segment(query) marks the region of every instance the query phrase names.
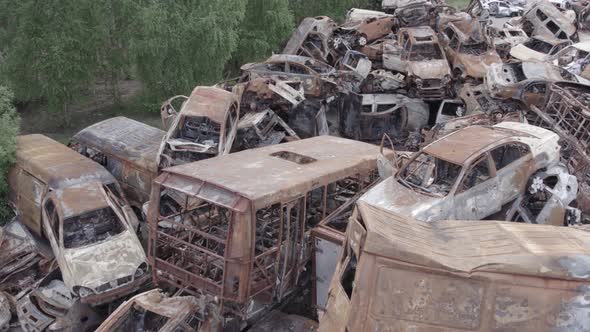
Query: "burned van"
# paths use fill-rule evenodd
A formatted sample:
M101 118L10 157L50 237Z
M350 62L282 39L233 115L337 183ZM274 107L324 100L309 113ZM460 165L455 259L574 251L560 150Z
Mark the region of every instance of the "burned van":
M205 293L216 297L220 300L224 317L249 321L284 299L308 278L311 253L310 230L348 201L377 178L377 162L379 146L331 136L320 136L311 138L244 151L165 169L153 184L148 216L149 228L148 254L153 273L153 282L181 288L190 293Z
M157 155L165 132L159 129L125 117L120 116L108 119L90 126L82 130L75 135L70 143L70 147L105 167L119 182L130 204L140 217L142 204L148 201L151 190L151 182L158 175Z
M137 218L126 200L115 178L102 166L59 143L41 135L27 135L17 137L16 165L9 172L10 204L15 207L21 221L34 233L48 240L60 268L65 286L85 303L99 304L107 302L127 294L138 288L148 277L145 253L136 235Z
M359 201L350 221L343 251L332 279L326 314L320 318L319 331L496 331L585 331L590 325L588 301L590 295L589 266L590 257L587 247L590 242L590 232L572 228L491 221L440 221L436 223L427 223L399 216Z

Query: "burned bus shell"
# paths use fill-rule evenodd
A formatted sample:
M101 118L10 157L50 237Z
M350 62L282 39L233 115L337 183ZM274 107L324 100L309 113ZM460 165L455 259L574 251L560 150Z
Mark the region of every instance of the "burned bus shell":
M302 274L311 257L310 230L375 179L379 147L365 143L329 136L320 136L313 138L249 150L166 169L154 182L148 215L149 229L148 253L155 284L166 283L193 293L206 293L219 298L225 316L249 320L284 298L304 279Z
M343 252L332 280L326 314L320 318L319 331L497 331L584 331L590 326L588 299L590 295L588 276L590 272L589 256L590 232L572 228L491 221L442 221L435 223L425 223L400 216L359 201L349 224Z

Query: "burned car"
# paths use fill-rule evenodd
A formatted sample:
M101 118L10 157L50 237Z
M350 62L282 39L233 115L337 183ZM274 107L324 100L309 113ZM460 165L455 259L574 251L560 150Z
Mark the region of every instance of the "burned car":
M493 43L496 50L499 55L502 59L509 59L511 49L516 46L526 42L530 39L522 29L505 27L503 28L495 28L490 25L487 29L488 35L493 38Z
M129 332L158 331L162 332L173 331L190 331L209 332L220 331L221 318L213 298L189 296L176 296L170 297L158 289L154 289L138 295L120 305L98 328L95 332Z
M493 43L485 33L477 19L472 19L453 22L443 26L439 26L439 39L451 64L451 68L453 77L458 80L476 80L483 79L490 65L496 63L502 63L501 59L494 48Z
M27 135L17 137L17 162L9 174L10 204L15 207L22 222L35 234L48 240L61 270L66 287L84 302L98 304L107 302L132 292L149 278L146 256L136 234L138 223L137 218L125 198L115 178L102 166L59 143L41 135Z
M174 119L163 140L157 155L157 164L160 169L171 166L209 158L229 153L236 135L239 119L239 98L234 94L219 88L199 86L192 91L191 95L183 105L179 113L174 115Z
M564 69L545 62L531 61L525 61L523 62L516 62L505 64L497 64L490 66L487 74L484 83L490 94L495 98L507 99L513 98L519 94L529 81L566 81L578 83L590 83L590 81L572 74Z
M117 180L121 186L129 202L138 216L141 216L141 206L148 201L151 190L151 182L158 175L157 155L166 132L159 129L125 117L119 116L96 123L75 134L68 145L79 153L91 159L105 167Z
M407 137L409 132L419 132L428 124L429 114L429 106L421 100L409 98L403 95L395 94L350 94L340 98L338 113L339 132L344 137L371 142L379 142L385 133L396 141L401 141Z
M554 55L548 58L548 61L565 69L571 73L582 77L586 79L590 79L590 62L590 42L581 42L566 47Z
M524 13L522 17L509 24L515 26L519 26L530 36L537 36L542 35L564 40L570 40L574 42L578 42L577 28L570 19L547 0L539 0L531 5Z
M359 200L376 205L400 215L424 221L451 219L480 220L501 211L504 206L511 203L523 193L529 180L537 171L557 165L560 161L558 136L549 130L525 124L513 122L504 122L491 127L472 126L454 132L428 145L415 155L398 171L396 175L385 180L363 195Z
M540 35L538 36L534 36L523 43L513 46L510 50L510 56L521 61L534 60L543 61L548 59L552 56L554 56L564 48L572 44L571 40L565 40L559 39L549 36Z
M344 52L350 49L354 49L362 47L376 40L384 37L392 33L392 29L394 22L393 16L386 13L353 8L347 13L345 22L334 30L331 39L333 48Z
M522 15L523 11L524 11L523 7L515 5L507 1L499 1L493 0L491 1L484 1L482 5L484 9L487 9L492 16L501 17L513 17Z
M294 80L302 82L304 88L305 94L315 97L324 97L333 93L337 90L333 78L336 72L334 68L323 62L308 57L284 54L271 55L273 56L263 62L246 64L241 67L242 75L240 79L241 82L249 81L259 77L272 78L276 80Z
M310 230L376 179L378 146L331 136L320 136L311 138L239 152L166 169L154 182L149 209L149 235L148 250L154 283L179 287L192 294L208 294L218 298L226 321L237 319L250 322L276 304L282 301L305 281L311 254ZM386 153L391 158L392 150Z
M332 19L326 16L319 16L317 17L310 17L304 18L289 40L281 53L309 57L330 63L334 60L331 54L332 49L329 40L333 32L337 25Z
M240 151L264 146L277 144L283 142L298 140L299 136L274 112L267 108L266 110L257 112L250 112L243 115L239 122L237 136L235 143L235 150Z
M430 27L420 27L418 28L402 28L398 33L398 39L384 44L383 55L383 66L388 69L402 73L406 76L406 84L410 90L409 95L428 100L439 100L450 94L452 90L451 74L448 62L435 33Z
M440 221L436 223L427 223L400 216L363 202L359 202L348 227L342 254L331 282L327 311L320 319L319 332L346 331L510 331L585 331L590 324L587 300L590 295L587 245L590 241L590 233L580 229L490 221Z

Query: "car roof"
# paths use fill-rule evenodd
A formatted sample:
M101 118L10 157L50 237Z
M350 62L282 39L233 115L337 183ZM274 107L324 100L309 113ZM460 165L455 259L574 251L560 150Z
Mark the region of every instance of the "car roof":
M402 261L413 266L422 266L461 273L485 272L526 275L540 277L587 281L587 277L590 272L590 248L590 232L572 228L494 221L463 221L451 220L429 223L405 217L358 200L357 207L367 232L362 248L363 252L379 256Z
M24 135L17 137L17 146L16 159L20 167L40 180L46 183L53 189L58 189L73 186L77 184L95 180L105 184L116 182L113 176L103 167L99 164L67 147L61 143L57 142L46 136L38 134Z
M76 141L107 154L116 156L127 162L131 162L136 166L152 171L157 172L157 166L156 161L159 148L165 133L164 131L140 122L121 116L105 120L90 126L77 133L74 137Z
M201 86L197 86L192 92L189 98L183 105L180 112L180 116L187 116L206 117L219 124L223 124L232 104L236 104L239 105L239 100L237 96L231 92L215 87Z
M571 45L577 49L590 53L590 41L583 41L585 42L581 42Z
M57 199L53 201L60 209L64 219L81 215L85 213L105 208L110 207L102 188L102 183L93 181L86 183L54 191L54 194Z
M319 136L311 138L253 149L230 154L164 169L161 175L154 181L169 187L196 195L204 195L208 192L216 192L219 198L224 191L227 197L235 197L226 206L233 208L239 198L243 198L253 201L256 208L291 199L295 195L349 176L375 169L380 147L371 144L333 136ZM301 161L292 161L298 155ZM386 154L393 153L385 148ZM207 197L210 201L215 198Z
M424 147L423 152L441 159L458 165L462 165L472 156L480 152L490 145L507 138L522 136L527 136L523 132L520 136L517 131L501 128L485 126L471 126L454 132Z

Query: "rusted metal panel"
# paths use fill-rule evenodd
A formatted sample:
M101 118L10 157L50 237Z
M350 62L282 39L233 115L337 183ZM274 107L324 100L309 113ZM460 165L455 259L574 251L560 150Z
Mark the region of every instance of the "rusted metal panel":
M584 245L590 242L590 233L578 229L486 221L472 223L464 221L443 221L431 224L401 217L363 203L358 203L356 219L366 230L366 239L361 240L358 254L349 249L344 252L332 281L327 313L320 319L319 331L383 331L406 330L410 328L481 331L515 329L524 331L553 330L583 330L589 323L583 299L588 296L589 254ZM346 245L355 245L349 228Z
M135 296L122 304L96 329L97 332L124 331L141 331L145 330L165 332L181 330L205 332L221 331L221 317L214 299L210 297L202 296L198 297L192 296L168 296L158 288Z

